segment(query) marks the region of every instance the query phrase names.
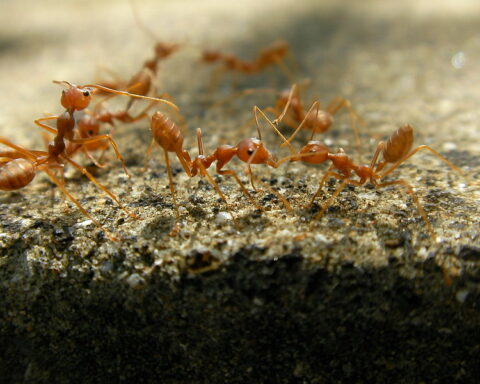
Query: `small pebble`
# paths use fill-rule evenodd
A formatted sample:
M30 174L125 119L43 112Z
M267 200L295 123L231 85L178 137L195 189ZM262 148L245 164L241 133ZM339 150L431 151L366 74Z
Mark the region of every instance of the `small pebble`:
M463 303L464 303L467 298L469 294L469 291L467 290L461 290L456 293L456 298L458 302Z
M145 283L145 281L139 274L135 273L133 273L126 280L130 287L134 289L139 289L143 287Z
M222 212L217 213L215 217L215 223L221 225L229 223L232 219L231 215L227 212L221 211Z

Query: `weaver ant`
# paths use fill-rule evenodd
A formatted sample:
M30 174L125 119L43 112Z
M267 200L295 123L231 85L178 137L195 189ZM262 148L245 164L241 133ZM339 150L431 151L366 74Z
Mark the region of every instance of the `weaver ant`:
M178 111L178 108L176 105L166 100L133 94L127 92L110 89L96 84L91 85L77 86L65 81L53 81L55 83L67 86L67 89L62 91L61 104L65 108L65 112L58 116L52 116L36 119L35 124L55 135L54 139L54 143L49 145L49 152L51 147L56 154L65 153L66 147L64 139L75 145L83 146L99 144L100 147L105 145L106 140L113 148L117 157L122 163L125 173L129 175L123 158L116 143L110 134L98 135L80 138L75 137L75 123L74 112L82 110L88 107L91 101L92 94L96 88L113 94L124 95L134 98L146 99L152 101L165 103ZM56 119L57 128L50 127L42 122ZM77 151L72 149L69 153Z
M83 173L86 177L118 204L123 211L133 218L138 219L139 217L127 210L122 204L117 196L96 180L94 176L87 171L84 167L72 160L68 154L62 148L62 141L57 141L50 145L47 152L43 151L33 151L14 144L4 138L0 138L0 143L12 149L5 151L0 151L0 190L7 191L11 191L20 189L31 183L38 172L42 171L46 173L50 179L78 208L89 219L113 241L119 240L114 236L96 220L64 186L63 173L64 165L67 163L73 166ZM59 179L54 172L56 170L61 170L61 176Z
M422 217L431 236L435 240L435 234L426 213L421 205L417 196L408 182L402 179L382 182L383 179L416 153L422 150L427 150L444 162L455 171L462 174L460 169L432 148L426 145L420 145L413 149L413 128L409 125L403 125L392 134L386 142L382 141L378 143L372 159L369 165L357 165L346 154L343 149L339 149L336 153L332 153L326 145L319 141L311 140L297 152L290 143L278 130L274 124L270 124L277 134L284 139L293 154L278 161L278 165L287 161L301 161L312 164L321 164L328 160L332 162L322 178L317 189L308 206L312 206L316 198L320 193L324 184L328 178L332 177L342 181L331 196L323 203L319 212L314 216L313 220L319 220L335 199L347 185L361 186L369 182L376 188L381 188L396 185L402 186L412 198L419 212ZM355 173L361 180L353 180L352 177ZM381 153L383 160L378 160ZM332 171L335 169L340 172Z
M225 72L229 72L233 74L238 73L246 75L251 75L259 73L269 66L277 65L289 80L293 82L293 76L285 64L284 59L287 55L289 51L289 46L287 42L283 41L277 41L258 52L257 56L251 60L243 60L238 58L232 54L225 54L215 50L204 50L202 55L201 62L208 64L216 63L220 63L218 69L214 72L210 81L210 89L214 89L219 79Z
M154 52L153 58L146 60L138 72L132 76L128 82L121 80L114 72L109 71L111 75L115 78L114 81L99 81L100 84L109 88L118 89L122 89L128 92L138 95L145 96L149 94L156 94L155 79L158 69L158 64L169 57L177 51L180 47L178 44L174 43L159 42L153 32L142 22L132 1L130 1L134 17L137 24L142 30L152 37L156 42L153 48ZM131 97L124 111L128 111L132 105L135 99Z
M274 157L264 145L261 136L259 126L257 127L260 139L254 138L243 140L235 146L229 145L221 145L210 155L205 157L201 130L197 128L197 139L199 155L192 161L190 156L183 146L184 137L178 126L164 114L157 111L152 117L151 124L152 140L147 152L147 160L155 144L160 145L164 152L170 190L175 207L176 223L170 234L175 237L179 229L180 215L174 187L171 167L168 153L175 153L187 175L192 177L198 174L205 176L228 206L227 200L214 180L206 170L216 161L216 173L233 177L242 191L257 209L263 210L254 200L243 184L235 171L222 169L235 155L248 165L252 186L255 190L254 177L251 171L251 164L264 164L274 167L278 166ZM269 190L282 200L287 209L293 210L286 199L274 190L266 186Z
M296 131L303 128L312 131L312 136L317 133L323 133L330 129L334 121L335 114L345 107L349 114L352 128L358 148L361 149L361 141L359 132L356 121L359 117L353 109L349 100L341 97L337 97L330 101L325 110L320 110L320 103L318 100L312 103L311 107L306 111L302 102L299 89L295 83L289 91L282 91L277 99L274 107L267 108L266 111L275 113L278 117L273 122L277 127L282 121L288 126L296 130L287 141L290 142L296 134Z

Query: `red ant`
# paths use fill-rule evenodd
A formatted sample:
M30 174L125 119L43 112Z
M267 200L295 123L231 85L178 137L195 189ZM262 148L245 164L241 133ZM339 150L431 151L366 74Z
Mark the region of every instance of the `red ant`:
M118 241L118 239L114 236L86 211L77 199L65 188L63 178L63 168L66 163L70 164L79 170L92 182L118 204L120 208L130 216L137 219L139 217L128 211L121 203L118 197L97 181L84 167L72 160L62 147L62 141L57 141L48 147L48 152L42 151L34 151L18 146L3 138L0 138L0 143L12 149L10 151L0 151L0 190L7 191L19 190L32 182L36 174L40 171L45 172L53 183L76 205L81 212L93 222L100 230L104 231L111 240ZM54 174L54 170L62 170L62 175L60 179Z
M334 121L335 114L345 107L347 109L350 117L352 130L354 131L357 146L361 149L361 141L359 131L355 122L359 117L353 109L349 100L341 97L337 97L330 101L325 111L320 109L320 103L318 100L312 103L311 107L306 111L301 100L299 89L295 83L289 91L283 91L279 96L274 107L265 109L278 115L278 117L272 122L278 126L283 120L287 126L296 130L288 140L290 142L296 134L297 131L303 128L312 131L312 136L317 133L323 133L330 129Z
M123 89L128 92L143 96L157 93L156 87L154 85L159 63L174 54L179 48L179 44L162 42L156 42L154 46L154 54L153 58L146 60L142 65L141 69L127 82L117 79L112 82L107 82L101 81L100 84L109 88L118 89ZM135 20L138 26L157 41L156 37L151 30L144 25L137 13L137 11L132 0L130 2ZM128 111L132 105L135 99L131 98L129 101L124 111ZM116 78L116 74L112 73Z
M319 195L326 180L331 177L342 181L331 196L323 204L320 211L314 216L313 221L321 218L326 210L347 185L361 186L369 182L376 188L380 188L395 185L399 185L405 188L406 192L411 196L431 235L435 240L435 234L425 212L411 186L407 181L400 179L385 182L381 181L407 160L421 150L427 150L457 172L463 174L461 170L432 148L426 145L421 145L413 149L413 128L409 125L402 126L393 133L386 142L382 141L378 143L372 159L369 165L356 165L341 148L335 153L331 153L328 147L320 141L310 140L300 151L296 152L289 142L278 130L273 123L269 125L283 138L293 154L278 161L278 165L287 161L301 161L312 164L320 164L330 159L332 163L322 178L318 188L311 200L309 206L313 205L315 199ZM361 180L352 180L353 173L357 175ZM388 164L392 164L387 169L383 170ZM381 153L383 160L378 160ZM332 171L336 168L339 172Z
M65 139L74 145L82 146L99 144L99 146L103 146L106 140L112 146L116 154L117 158L121 161L126 174L129 175L123 158L116 143L110 134L98 135L81 138L75 138L75 125L74 112L82 110L88 107L90 103L94 89L99 89L113 94L124 95L134 98L138 98L158 102L162 102L167 104L176 110L179 110L176 105L166 100L133 94L127 92L110 89L96 84L81 86L77 86L65 81L54 81L54 83L68 86L68 88L62 91L61 104L65 108L65 112L59 116L52 116L36 119L35 124L55 135L54 143L49 145L49 152L51 146L53 151L59 154L66 153ZM56 129L45 124L42 121L56 120L58 125ZM76 148L71 151L75 152Z
M221 63L220 67L213 73L210 83L210 89L214 89L221 75L226 72L235 73L239 73L247 75L251 75L259 73L269 66L277 65L290 81L293 81L293 77L290 71L284 63L284 59L287 55L289 51L289 46L287 42L283 41L278 41L258 52L257 56L252 60L243 60L238 58L232 54L224 54L218 51L212 50L204 50L202 55L201 62L209 64L214 63Z
M262 209L254 200L241 181L235 171L222 169L235 155L248 165L252 186L255 190L253 182L254 178L250 168L251 164L264 164L274 167L278 166L275 158L264 145L261 136L259 126L257 125L259 139L255 138L243 140L235 146L227 145L221 145L211 155L205 156L204 151L201 130L197 129L197 138L199 154L192 162L189 154L183 147L183 134L177 125L161 112L156 112L152 117L151 124L152 140L147 152L147 159L156 143L163 149L165 157L170 189L176 212L176 224L170 235L174 236L178 233L179 227L180 215L175 193L170 162L168 152L175 153L187 175L192 177L198 174L205 176L228 206L226 199L215 181L208 173L208 169L215 160L217 174L233 177L243 192L256 208ZM278 196L288 209L293 210L286 199L274 190L266 186L268 190ZM257 111L256 106L254 110L255 116Z
M264 110L273 113L278 117L271 122L278 127L281 122L296 130L288 139L289 143L302 128L312 131L312 136L317 133L323 133L330 129L334 121L334 115L343 108L347 109L350 117L352 129L354 133L358 148L361 149L361 141L359 131L355 121L360 118L353 109L349 100L339 97L333 99L329 104L325 110L320 110L320 101L314 101L308 111L303 106L298 85L294 83L289 90L282 91L278 96L274 107L268 107ZM214 104L214 107L219 105L241 95L246 95L261 92L275 92L275 90L268 88L261 88L257 89L249 89L243 90L235 94L220 102ZM249 120L245 127L250 125L253 120Z
M152 102L134 117L126 110L122 110L115 112L111 112L102 106L102 103L97 104L93 110L86 110L82 117L78 119L76 127L79 138L85 139L92 137L99 136L100 129L102 124L108 124L111 128L109 134L112 134L115 127L115 122L119 121L127 124L131 124L145 118L149 118L148 110L152 108L156 101L152 101ZM98 167L104 167L104 165L99 163L103 157L103 155L109 147L109 142L105 140L93 142L85 144L77 144L69 142L65 151L71 156L80 151L86 156ZM102 150L100 160L95 159L90 152Z

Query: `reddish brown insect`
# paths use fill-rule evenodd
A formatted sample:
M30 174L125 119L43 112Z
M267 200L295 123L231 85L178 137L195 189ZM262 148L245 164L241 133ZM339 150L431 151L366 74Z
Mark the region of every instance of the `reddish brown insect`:
M57 141L50 145L48 152L42 151L33 151L14 144L5 138L0 138L0 143L11 149L0 151L0 190L9 191L17 190L26 186L32 182L36 174L40 171L45 172L53 183L63 192L65 196L73 202L83 214L87 217L112 240L117 241L119 240L114 236L93 217L88 212L72 194L65 188L63 178L63 166L68 163L73 166L83 173L86 177L118 204L120 208L130 216L137 219L139 217L128 211L119 200L118 197L101 184L83 167L71 159L65 152L61 141ZM55 174L55 170L60 170L62 175L59 179Z
M293 154L278 161L278 165L287 161L301 161L312 164L320 164L328 160L332 163L321 180L319 186L310 203L311 206L318 195L319 195L326 180L331 177L342 181L330 198L325 201L320 210L313 219L317 220L321 218L326 210L347 185L361 186L368 182L378 188L396 185L402 186L412 198L432 237L436 237L426 213L420 203L411 185L403 179L382 182L383 179L416 153L422 150L427 150L444 162L450 167L461 174L461 170L429 146L421 145L413 149L413 128L409 125L405 125L396 130L386 142L382 141L378 143L373 157L369 165L356 165L341 148L335 153L331 153L328 147L320 141L309 141L300 151L296 152L287 139L285 139L275 126L271 124L272 128L283 138ZM355 175L359 176L359 180L351 179ZM383 160L379 162L379 155L383 156ZM389 164L391 165L383 170Z
M180 215L176 197L169 157L167 153L175 153L187 175L192 177L198 174L205 176L228 206L227 200L215 181L208 173L207 169L216 161L216 170L218 174L233 177L245 195L258 209L262 209L254 200L243 184L235 171L222 169L235 156L247 164L252 185L255 190L254 177L251 171L251 164L265 164L273 167L277 166L276 159L265 147L261 138L253 138L244 140L235 146L227 145L221 145L210 155L206 156L204 152L201 130L197 129L197 139L199 154L193 161L188 153L183 147L184 136L178 126L165 115L157 111L152 117L151 126L152 140L147 153L147 159L156 143L164 150L170 189L175 208L176 218L176 224L170 235L176 235L179 229ZM293 210L287 200L276 191L266 186L269 191L277 195L289 210ZM261 131L257 125L259 136Z
M121 162L126 173L128 175L125 163L116 143L110 134L98 135L82 138L75 137L75 122L74 113L88 107L91 101L93 91L98 88L110 93L164 103L177 110L177 106L169 101L157 98L136 95L122 91L114 90L98 85L93 85L77 86L64 81L53 81L56 83L67 86L67 89L62 92L61 103L65 109L64 113L58 116L52 116L36 119L35 124L55 135L54 142L55 151L62 153L66 150L65 140L75 145L83 146L86 145L94 145L99 142L101 147L107 141L111 145L115 152L117 157ZM50 127L42 122L56 119L57 128Z
M260 51L253 60L243 60L238 58L232 54L224 54L219 51L209 50L204 50L202 55L201 62L208 64L220 63L220 67L213 74L210 83L210 89L213 90L216 86L217 82L224 73L228 72L233 74L238 73L246 75L251 75L259 73L269 66L277 65L289 80L293 82L293 76L283 61L289 52L289 46L287 42L283 41L278 41Z
M289 143L301 129L312 130L312 136L317 133L323 133L330 129L334 121L334 116L343 108L347 109L350 117L352 129L354 133L357 146L361 149L361 141L359 132L356 121L359 117L353 109L349 100L339 97L335 98L330 102L325 110L320 109L320 103L318 100L312 103L308 111L304 108L298 86L294 84L289 91L285 91L280 94L274 107L267 108L266 110L274 113L279 116L272 122L277 126L282 122L296 131L288 139Z

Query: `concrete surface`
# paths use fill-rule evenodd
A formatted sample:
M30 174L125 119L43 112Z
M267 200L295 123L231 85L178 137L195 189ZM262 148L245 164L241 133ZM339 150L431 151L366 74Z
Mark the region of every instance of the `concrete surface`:
M195 154L195 127L203 128L206 150L256 134L253 126L241 132L254 104L264 107L273 104L273 97L265 93L241 98L215 109L207 107L231 92L228 76L212 96L206 90L211 69L198 63L199 47L219 48L247 58L279 37L289 42L297 62L296 77L313 82L305 92L307 103L318 96L324 105L336 95L348 98L367 124L361 127L366 161L379 140L407 121L416 128L416 143L431 145L464 170L468 178L459 177L430 154L418 154L397 172L414 185L438 238L433 242L411 199L395 189L350 188L344 191L312 232L308 222L318 208L300 209L314 192L325 167L289 164L275 170L255 166L256 174L287 197L296 209L290 214L273 195L263 191L253 194L266 212L256 211L232 180L217 178L231 205L240 228L222 219L225 206L205 180L189 179L173 159L178 198L182 206L182 230L177 238L167 236L175 221L162 153L155 151L148 172L141 172L149 137L147 122L118 128L114 134L133 177L129 181L110 153L108 167L94 174L143 220L133 221L74 170L67 171L67 187L95 217L123 240L111 242L72 205L66 213L61 197L43 175L22 191L0 194L1 215L0 244L0 377L2 382L120 382L269 383L476 382L480 376L479 293L480 269L479 190L472 182L479 179L478 72L480 59L479 6L476 1L406 1L399 5L378 1L227 1L136 1L139 14L161 40L184 42L186 47L160 67L159 87L173 95L188 123L185 146ZM27 147L42 149L42 138L32 120L47 113L60 113L60 87L50 82L55 79L84 84L101 78L105 66L128 79L152 53L153 40L137 27L128 2L92 1L37 2L4 0L0 6L0 135ZM340 116L332 130L322 137L334 148L340 147L357 157L348 119ZM261 75L237 79L238 87L288 87L288 81L274 68ZM282 157L277 136L264 130L267 146ZM320 201L336 188L332 181ZM243 173L243 166L235 161L231 168ZM303 134L293 144L300 147L307 136Z

